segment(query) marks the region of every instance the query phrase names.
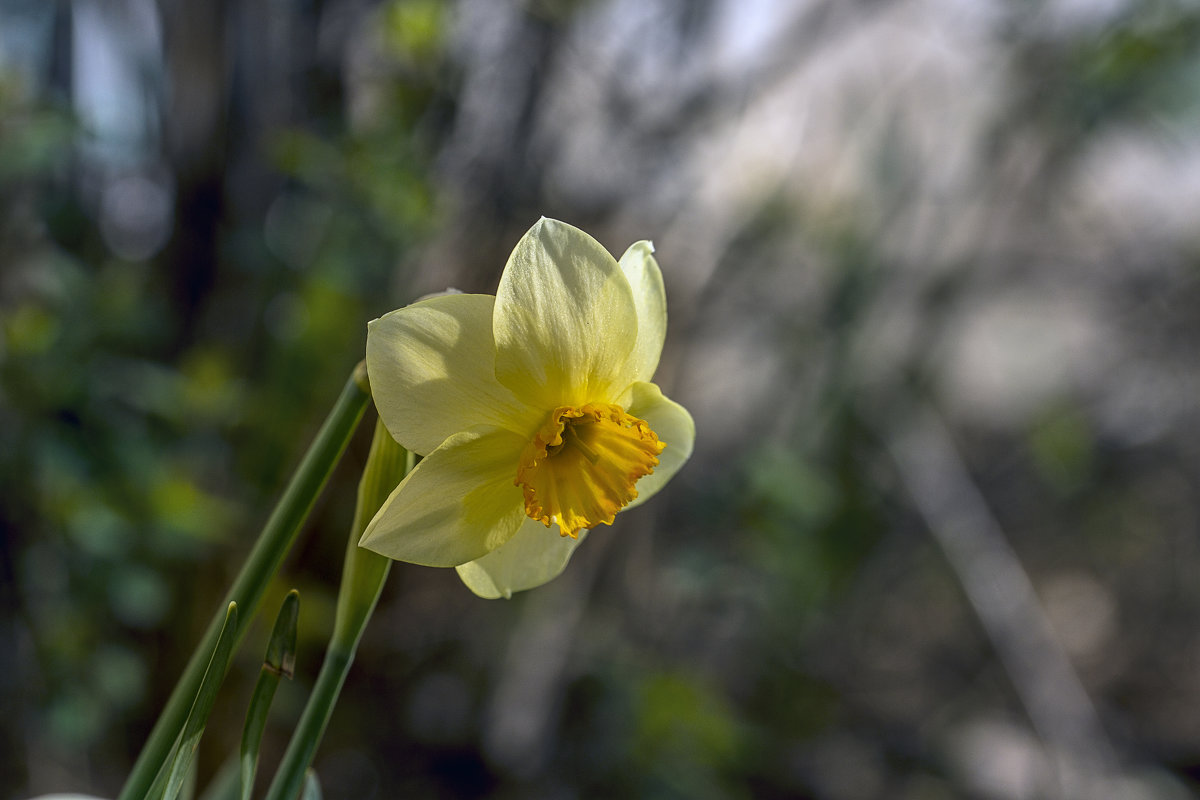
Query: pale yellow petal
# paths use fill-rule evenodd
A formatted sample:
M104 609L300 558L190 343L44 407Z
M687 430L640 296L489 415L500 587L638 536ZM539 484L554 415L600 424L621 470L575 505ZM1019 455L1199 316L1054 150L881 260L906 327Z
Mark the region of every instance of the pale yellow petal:
M359 545L389 558L429 566L456 566L478 559L510 539L526 518L521 490L513 484L516 466L525 441L517 434L498 428L483 428L453 435L423 459L394 491L365 530Z
M369 323L365 358L374 401L387 429L399 443L422 456L435 450L448 436L481 424L506 428L522 434L537 427L544 412L536 411L519 401L495 379L492 327L493 296L487 295L455 294L434 297L392 312Z
M632 385L628 411L631 415L646 421L665 447L659 455L659 464L650 475L641 478L636 485L638 496L625 508L632 508L644 502L660 490L679 470L692 454L695 437L695 427L691 415L679 404L665 397L657 385L645 382L639 382Z
M548 582L561 574L574 550L585 539L586 531L581 531L578 538L561 536L556 529L550 529L532 520L527 520L507 543L479 559L456 567L460 578L476 594L487 599L510 598L513 592L534 588Z
M666 296L661 271L653 255L654 249L652 242L643 240L631 245L621 257L619 264L631 287L638 316L638 338L631 356L632 367L636 380L647 381L652 379L659 361L665 337L667 325Z
M493 320L496 349L496 377L525 403L548 411L558 406L610 401L637 377L631 357L637 338L638 315L629 283L615 259L589 235L565 223L543 218L526 233L510 256L499 285Z

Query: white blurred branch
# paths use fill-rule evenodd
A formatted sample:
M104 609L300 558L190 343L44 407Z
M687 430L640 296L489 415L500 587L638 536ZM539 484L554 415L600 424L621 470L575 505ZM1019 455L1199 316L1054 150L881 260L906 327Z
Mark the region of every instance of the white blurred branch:
M1058 764L1057 795L1070 798L1087 796L1087 785L1115 769L1115 756L1092 703L1054 633L1029 578L977 486L973 483L945 425L931 409L919 413L911 426L890 441L890 450L899 467L900 477L959 580L1005 668L1035 730Z

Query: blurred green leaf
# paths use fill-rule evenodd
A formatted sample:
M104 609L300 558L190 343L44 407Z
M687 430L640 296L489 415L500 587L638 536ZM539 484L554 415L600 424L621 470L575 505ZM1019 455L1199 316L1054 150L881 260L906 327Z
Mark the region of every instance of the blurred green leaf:
M446 5L436 0L392 0L386 4L382 15L386 41L391 53L398 57L409 58L419 62L428 61L441 52L445 30Z
M1047 483L1061 491L1070 491L1085 485L1090 475L1093 460L1094 438L1086 417L1076 409L1068 407L1058 407L1045 414L1029 432L1028 443L1036 469Z
M635 757L651 775L667 783L680 796L703 798L731 797L737 794L721 778L733 765L739 755L741 744L738 725L728 704L705 684L693 677L676 672L647 675L640 686L637 699L638 719L635 738L632 744Z
M13 357L45 354L55 342L59 333L59 319L49 310L27 302L4 316L3 335L8 348Z
M109 598L113 611L124 624L141 629L152 628L165 619L171 607L170 592L166 578L157 572L143 565L129 564L115 569L109 581Z

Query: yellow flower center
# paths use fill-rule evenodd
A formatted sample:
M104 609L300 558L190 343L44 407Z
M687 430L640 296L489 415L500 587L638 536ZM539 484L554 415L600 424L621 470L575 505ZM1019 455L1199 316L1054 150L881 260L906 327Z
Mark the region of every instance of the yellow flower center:
M523 452L514 484L523 488L527 516L548 526L557 521L561 535L576 537L578 530L611 523L619 510L637 497L636 482L653 471L665 446L645 421L632 416L616 405L586 404L580 407L564 406L556 408Z

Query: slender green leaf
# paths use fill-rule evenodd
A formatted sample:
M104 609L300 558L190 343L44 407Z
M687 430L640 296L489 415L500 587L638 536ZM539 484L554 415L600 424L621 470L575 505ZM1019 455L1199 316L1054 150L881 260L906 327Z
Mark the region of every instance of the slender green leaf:
M261 743L271 703L281 676L291 678L294 670L299 603L298 592L294 588L286 596L276 620L261 670L252 695L245 722L240 752L241 800L250 800L252 794Z
M168 772L164 800L176 800L185 783L208 718L225 675L226 668L235 643L238 612L236 603L229 602L225 621L196 696L184 725L182 734Z
M305 777L353 661L359 641L376 605L390 568L391 560L357 546L364 529L394 488L414 466L414 456L393 440L381 422L377 422L371 447L360 483L356 511L347 546L334 629L324 660L308 702L268 791L267 800L294 800L303 789Z
M299 591L293 588L285 597L272 632L264 662L264 666L269 668L274 672L289 679L293 677L295 663L299 604Z
M354 371L262 531L256 544L227 595L227 600L237 602L246 620L253 616L267 586L294 542L299 530L357 426L371 396L364 365L360 363ZM163 709L117 800L140 800L153 795L147 793L177 742L192 700L202 679L207 655L213 648L224 620L223 610L215 616ZM247 628L244 624L237 629L235 639L239 641Z
M311 769L306 772L304 785L300 800L323 800L323 796L319 781L315 771Z
M182 785L178 794L178 800L194 800L196 795L197 773L197 765L194 757L190 762L188 767L182 779Z

